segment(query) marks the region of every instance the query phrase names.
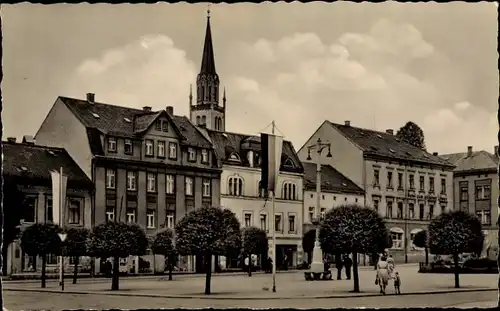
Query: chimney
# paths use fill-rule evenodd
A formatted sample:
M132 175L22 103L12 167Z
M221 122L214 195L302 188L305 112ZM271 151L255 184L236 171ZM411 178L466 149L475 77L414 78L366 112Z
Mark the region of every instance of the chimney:
M394 135L393 130L394 129L387 129L386 132L387 134Z
M144 106L143 109L143 111L147 112L151 112L152 107L148 106Z
M35 141L33 137L34 136L28 135L24 135L23 138L22 143L24 144L31 145L35 145Z
M253 151L250 150L249 152L248 150L247 157L250 167L254 167L254 155Z
M95 94L93 93L87 93L86 96L87 102L91 104L95 103Z
M468 157L472 156L472 149L473 147L472 146L468 146L467 149L467 155Z
M348 120L345 121L345 126L350 126L350 121Z
M173 115L174 114L174 110L173 106L167 106L166 108L166 112L170 115Z
M16 143L16 137L8 137L7 140L9 143Z
M494 154L495 156L499 156L498 152L499 146L500 145L496 145L495 147L494 145Z
M433 152L433 156L438 156L438 152Z

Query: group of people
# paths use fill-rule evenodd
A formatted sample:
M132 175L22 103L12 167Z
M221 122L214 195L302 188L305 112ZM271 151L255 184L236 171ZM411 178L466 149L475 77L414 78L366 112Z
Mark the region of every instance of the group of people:
M351 279L351 268L353 263L351 258L350 258L348 254L339 254L335 256L335 265L337 269L337 280L342 280L342 270L345 269L346 279L349 280ZM330 271L330 263L327 255L323 260L324 266L324 270L325 272Z
M395 294L401 294L400 290L401 280L398 272L395 271L395 263L392 255L388 255L384 253L380 256L376 266L377 273L375 283L375 284L380 286L380 293L385 295L389 280L394 280Z

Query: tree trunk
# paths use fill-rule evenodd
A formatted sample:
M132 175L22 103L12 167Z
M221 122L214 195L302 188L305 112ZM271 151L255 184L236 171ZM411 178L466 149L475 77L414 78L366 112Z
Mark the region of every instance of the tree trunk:
M168 261L169 276L168 280L170 280L171 282L172 278L173 264L174 259L173 256L169 255L167 255L168 260L167 263Z
M459 265L458 261L459 259L458 254L454 254L453 256L454 260L455 269L454 273L455 275L455 288L460 288L459 281Z
M359 284L358 265L358 256L357 252L352 252L352 271L353 275L354 287L353 292L358 293L360 292Z
M251 277L252 275L252 265L251 254L249 258L248 272L248 276Z
M112 275L112 286L111 290L119 290L119 257L115 257L117 256L113 257L113 265L112 270L113 268Z
M425 247L425 261L426 267L428 264L428 249L429 248Z
M78 268L79 260L79 256L75 256L74 259L74 263L73 284L76 284L77 282Z
M46 255L44 254L40 257L42 257L42 263L41 280L41 287L44 288L46 287Z
M211 272L212 255L209 253L208 252L205 256L206 277L205 288L205 295L210 295L211 293L211 278L212 270Z

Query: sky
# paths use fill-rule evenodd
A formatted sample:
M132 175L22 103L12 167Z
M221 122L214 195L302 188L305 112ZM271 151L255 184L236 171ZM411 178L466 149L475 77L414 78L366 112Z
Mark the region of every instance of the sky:
M465 152L468 146L492 152L497 142L498 125L496 119L499 91L497 43L497 8L492 2L472 3L459 2L443 3L321 3L211 4L211 22L217 72L227 92L226 131L253 134L269 130L269 125L274 119L279 134L292 141L297 151L325 119L339 124L350 119L351 125L375 130L398 129L408 121L413 121L423 129L428 151L442 153ZM206 21L207 3L138 5L80 4L37 5L25 3L1 6L3 29L3 107L4 137L34 135L58 96L85 98L86 93L95 93L96 101L138 108L149 106L159 110L172 105L176 115L188 115L189 86L196 83L196 76L200 69Z

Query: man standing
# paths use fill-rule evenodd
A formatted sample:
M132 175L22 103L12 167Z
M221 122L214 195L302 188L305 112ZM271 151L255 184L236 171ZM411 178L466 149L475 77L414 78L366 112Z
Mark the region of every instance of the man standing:
M351 279L351 273L352 261L348 254L346 254L343 261L344 263L346 274L346 279L349 280Z
M337 253L335 256L336 265L337 271L337 280L341 280L341 273L343 266L342 257L340 253Z

